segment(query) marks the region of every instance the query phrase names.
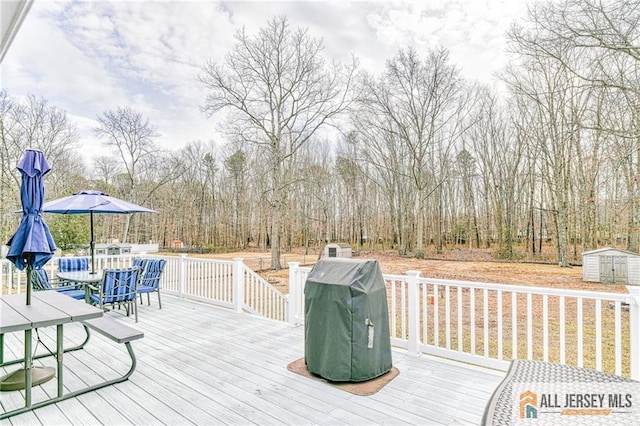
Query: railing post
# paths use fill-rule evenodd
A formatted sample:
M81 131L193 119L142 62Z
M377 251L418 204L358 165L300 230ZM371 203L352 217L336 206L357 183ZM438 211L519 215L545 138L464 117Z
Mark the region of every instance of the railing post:
M289 291L287 301L287 310L288 322L293 324L296 323L296 317L299 311L299 306L300 283L297 282L297 278L301 274L298 274L297 269L299 268L300 262L288 262L289 272L289 279L288 283Z
M640 286L625 286L631 297L629 305L630 335L630 375L632 380L640 380Z
M186 273L186 262L187 254L182 253L178 255L180 259L179 264L179 281L178 285L179 297L184 298L185 296Z
M243 311L244 301L244 269L243 258L233 258L233 271L232 275L233 285L233 301L234 311L240 313Z
M408 352L416 355L420 353L419 324L419 302L418 279L421 271L410 270L412 271L407 271L408 303Z

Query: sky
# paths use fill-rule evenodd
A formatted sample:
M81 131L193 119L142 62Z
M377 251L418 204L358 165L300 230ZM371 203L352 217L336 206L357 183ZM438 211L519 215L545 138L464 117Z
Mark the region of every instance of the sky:
M66 111L69 119L77 125L85 159L107 152L94 134L98 115L118 107L130 107L143 114L157 130L156 144L162 150L173 150L193 141L213 141L223 144L216 130L216 118L208 118L201 110L204 100L204 89L197 79L206 61L220 62L235 43L234 34L243 27L250 34L256 34L271 18L283 15L287 17L292 28L307 28L312 35L323 40L325 57L345 62L355 55L363 68L375 74L383 72L386 60L394 56L400 48L414 47L420 53L430 48L445 47L465 78L495 85L494 73L505 65L505 33L513 22L526 16L526 0L432 0L320 1L316 0L262 1L235 0L231 1L177 0L172 1L126 0L77 1L35 0L0 68L0 84L11 96L20 97L33 94Z

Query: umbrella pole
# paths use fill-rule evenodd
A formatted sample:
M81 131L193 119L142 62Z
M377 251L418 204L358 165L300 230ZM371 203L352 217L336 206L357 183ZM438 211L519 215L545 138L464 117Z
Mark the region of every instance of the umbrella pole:
M91 274L95 274L95 267L94 240L93 218L93 211L91 211L90 214L90 228L91 238L90 242L91 260Z
M26 271L26 305L31 305L32 287L32 280L31 282L32 274L32 268L30 260L27 264Z

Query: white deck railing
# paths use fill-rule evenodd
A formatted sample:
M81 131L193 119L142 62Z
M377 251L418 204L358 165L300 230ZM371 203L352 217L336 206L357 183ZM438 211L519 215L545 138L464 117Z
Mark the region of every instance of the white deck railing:
M3 257L0 261L0 288L3 294L7 294L20 293L24 291L24 284L26 281L26 271L17 269L12 263ZM115 256L99 255L95 256L95 267L97 270L107 268L118 268L130 266L133 256L129 254ZM54 278L58 263L58 256L48 262L44 267L50 278ZM89 261L89 268L91 268L91 258L86 256L78 256L87 258Z
M286 321L287 297L265 280L244 264L243 259L237 258L230 261L209 259L189 258L182 254L178 257L164 257L167 262L161 281L162 291L179 296L233 309L238 312L246 311L273 319Z
M198 301L232 309L238 312L244 311L283 321L287 320L287 297L244 264L243 259L223 260L188 258L185 253L177 257L168 257L145 255L140 257L163 258L167 261L161 280L162 292ZM1 269L0 284L3 293L7 294L23 292L27 273L16 269L7 259L1 259L0 264ZM118 256L96 256L96 269L123 267L130 266L133 256L129 254ZM55 277L58 258L54 258L44 266L51 277Z
M416 354L425 353L504 370L511 359L520 358L557 362L587 367L640 380L640 286L627 286L629 294L571 290L432 279L421 277L417 271L408 271L406 275L383 275L387 288L391 344ZM284 295L245 265L242 259L224 260L189 258L184 254L177 257L163 257L167 262L161 281L162 292L232 309L238 312L246 311L274 319L299 324L304 324L304 285L311 268L303 268L296 262L289 263L289 296ZM1 259L0 285L3 293L18 293L24 290L25 272L16 270L6 259ZM129 266L132 255L95 257L99 268ZM45 266L51 276L55 275L56 258Z
M424 353L498 369L505 370L512 359L519 358L556 362L604 371L640 380L640 286L627 286L629 294L571 290L431 279L420 277L418 271L410 271L405 275L382 275L386 282L389 308L389 323L392 345L404 348L413 353ZM289 322L304 323L304 284L311 268L301 268L297 263L290 263L290 291Z

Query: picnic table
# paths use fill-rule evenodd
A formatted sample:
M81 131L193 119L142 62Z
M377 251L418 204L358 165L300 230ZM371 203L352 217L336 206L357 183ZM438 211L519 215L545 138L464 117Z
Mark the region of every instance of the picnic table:
M24 398L24 406L0 414L0 420L113 384L127 380L135 369L136 361L130 342L143 337L143 333L120 322L111 317L104 316L104 310L54 291L56 290L34 292L30 306L26 304L23 294L0 296L0 368L23 362ZM116 342L125 344L131 359L131 367L123 376L65 393L64 372L64 353L73 350L82 349L89 340L89 329L96 331ZM57 394L34 403L31 396L32 378L31 369L33 359L54 356L56 360ZM35 328L56 326L56 353L36 355L32 354L32 333ZM24 358L4 361L4 334L24 331ZM83 343L72 348L63 348L64 324L79 322L83 325L87 335Z

